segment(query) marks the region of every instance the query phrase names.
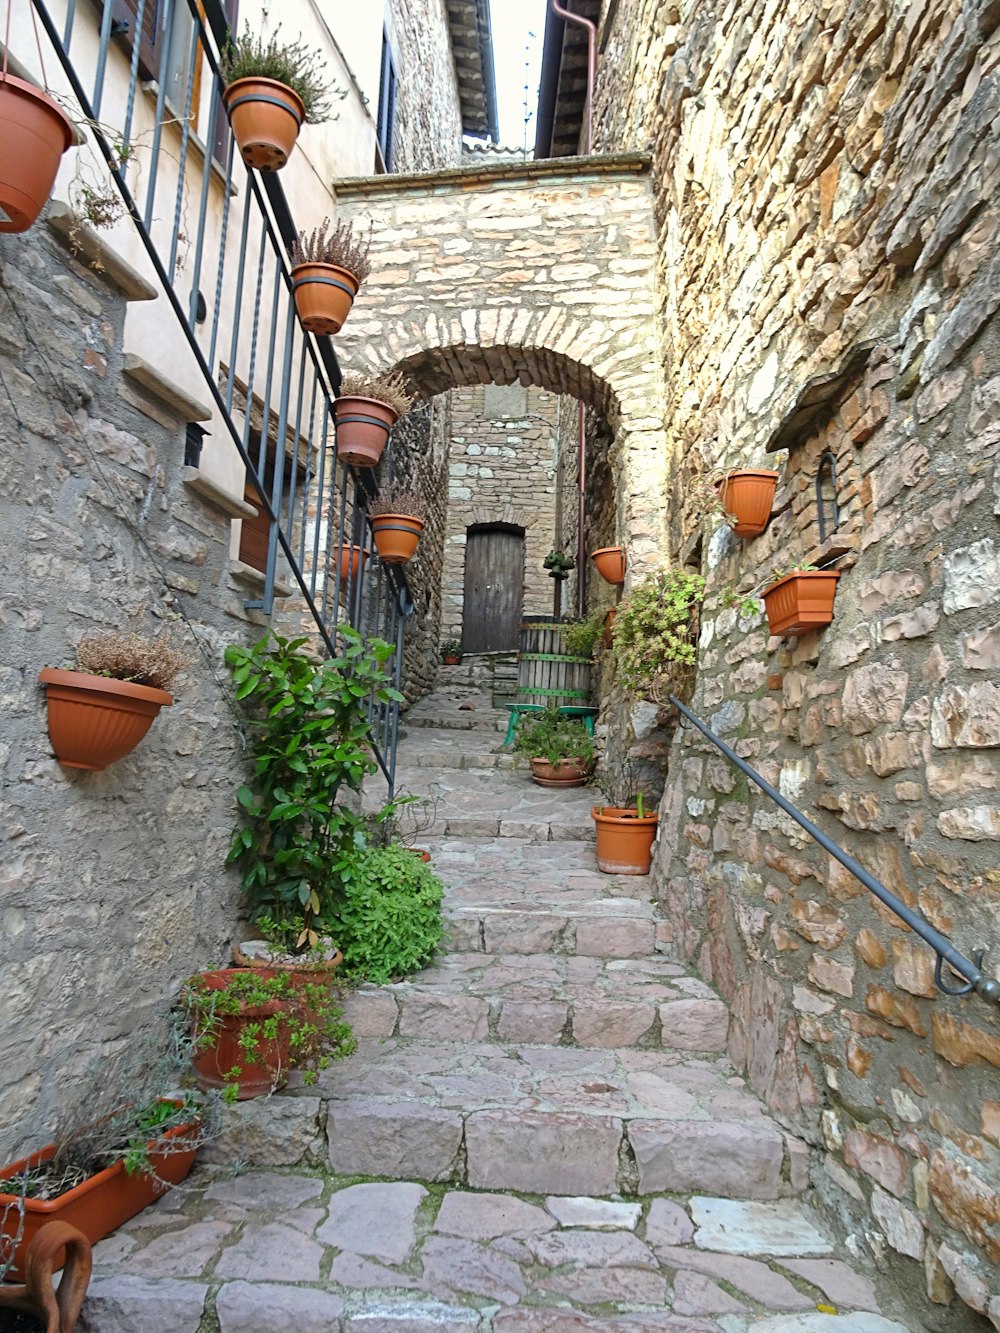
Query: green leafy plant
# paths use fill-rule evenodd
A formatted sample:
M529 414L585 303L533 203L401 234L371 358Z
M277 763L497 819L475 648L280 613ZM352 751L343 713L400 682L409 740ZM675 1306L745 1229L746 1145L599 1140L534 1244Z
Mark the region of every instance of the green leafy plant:
M331 219L326 216L321 224L310 232L300 231L291 247L290 256L293 267L306 263L324 263L343 268L353 275L360 285L370 274L371 264L369 257L372 229L370 224L367 235L355 234L354 223L344 220L331 229Z
M280 24L268 40L254 33L247 21L241 34L230 36L222 53L220 72L224 83L228 85L239 79L253 77L273 79L293 89L303 101L308 123L322 123L333 116L332 97L343 98L347 93L333 85L325 74L326 66L317 53L302 40L284 44L280 39Z
M684 693L691 685L697 656L698 611L704 595L705 582L701 575L681 570L662 570L645 577L619 605L613 631L613 639L619 678L627 690L646 694L659 700L669 693Z
M368 704L400 702L403 696L391 685L386 666L395 648L380 639L363 641L355 629L343 629L341 656L318 665L303 653L304 637L289 640L271 632L250 649L232 646L225 652L238 696L252 711L254 780L236 793L244 818L233 837L226 863L240 866L253 920L265 915L278 930L285 929L290 949L313 948L322 934L336 935L339 909L366 844L364 817L341 799L343 792L360 792L364 778L377 770L369 735Z
M594 758L594 744L582 719L562 714L556 706L539 713L527 714L520 718L513 746L514 753L528 761L533 758L542 758L554 766L566 760L577 759L588 765Z
M462 655L461 641L455 638L451 638L444 641L441 646L441 654L443 659L452 658L460 658Z
M430 961L444 934L441 907L444 886L431 869L408 848L394 846L370 848L359 860L358 871L347 887L345 902L340 911L341 941L347 973L380 984L412 972Z
M561 627L562 637L568 653L573 656L588 659L592 657L603 632L605 611L595 610L582 620L564 622Z

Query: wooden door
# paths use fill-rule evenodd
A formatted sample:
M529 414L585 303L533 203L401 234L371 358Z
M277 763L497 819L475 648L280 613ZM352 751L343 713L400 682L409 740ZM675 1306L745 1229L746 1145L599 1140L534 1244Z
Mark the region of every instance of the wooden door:
M522 531L503 527L469 529L466 546L462 650L466 653L475 653L517 650L523 600L524 536Z

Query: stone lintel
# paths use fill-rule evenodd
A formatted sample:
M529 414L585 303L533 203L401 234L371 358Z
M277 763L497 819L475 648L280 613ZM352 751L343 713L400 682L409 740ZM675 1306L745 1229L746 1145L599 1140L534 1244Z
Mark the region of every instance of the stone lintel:
M191 396L175 382L143 358L133 353L126 353L123 358L123 375L140 385L185 421L193 422L208 421L212 416L212 409Z
M197 468L192 466L184 466L182 473L182 481L186 487L197 494L208 504L232 518L255 518L258 513L257 508L223 487Z
M452 167L430 172L389 174L335 180L332 185L335 196L340 199L378 194L429 191L443 186L500 185L511 182L563 177L575 180L581 177L617 175L626 176L645 175L650 171L651 157L646 153L631 152L605 155L574 156L519 162L501 162L490 165L476 163L472 166Z
M45 219L48 226L72 253L97 266L94 271L121 291L127 301L155 300L158 295L157 289L123 258L63 201L53 199Z
M849 351L837 369L811 377L802 388L786 412L775 424L764 447L767 453L790 447L799 441L822 415L838 401L864 368L879 340L870 340L858 344Z

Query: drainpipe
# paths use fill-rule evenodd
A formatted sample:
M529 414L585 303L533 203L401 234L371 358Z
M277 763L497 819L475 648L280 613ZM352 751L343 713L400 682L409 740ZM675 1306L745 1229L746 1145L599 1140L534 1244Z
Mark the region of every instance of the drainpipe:
M593 130L593 97L596 78L596 23L567 9L556 0L550 0L551 11L562 19L582 27L587 31L588 45L587 88L584 121L583 153L588 156L592 152ZM577 596L577 615L582 618L585 609L586 553L584 525L585 519L586 458L585 417L585 408L581 399L579 409L578 481L579 486L578 507Z

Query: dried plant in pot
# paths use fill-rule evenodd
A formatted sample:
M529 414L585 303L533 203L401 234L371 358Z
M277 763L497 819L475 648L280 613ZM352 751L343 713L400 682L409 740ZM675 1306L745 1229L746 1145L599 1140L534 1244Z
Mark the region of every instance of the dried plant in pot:
M349 314L360 286L371 272L370 260L371 226L367 234L355 233L354 223L344 221L333 226L329 217L310 232L300 231L290 251L293 299L300 322L307 332L322 336L338 333Z
M376 548L383 563L396 564L408 562L416 551L426 518L427 506L424 497L411 485L400 482L391 482L380 490L378 496L368 501L368 511Z
M5 54L0 73L0 233L26 231L34 224L49 198L63 155L73 142L74 132L71 120L47 93L29 82L7 73Z
M276 171L286 164L303 123L320 123L332 117L331 97L346 95L327 80L320 56L301 41L284 43L279 39L280 26L268 40L254 33L246 22L242 33L229 39L223 51L220 72L225 87L223 95L235 139L246 164L261 171Z
M334 402L334 412L338 461L358 467L373 467L378 463L388 440L390 431L395 422L410 409L414 400L402 375L398 373L349 372L344 375L340 395Z
M84 636L76 648L77 671L44 667L39 676L47 691L49 735L58 761L66 766L99 772L129 753L143 739L161 709L174 703L168 688L188 664L188 657L165 633L151 638L134 632L103 632Z

